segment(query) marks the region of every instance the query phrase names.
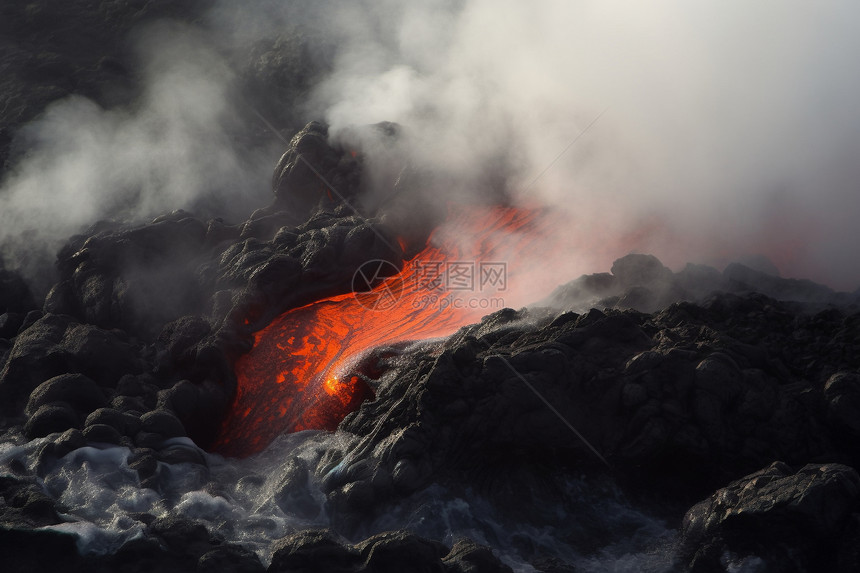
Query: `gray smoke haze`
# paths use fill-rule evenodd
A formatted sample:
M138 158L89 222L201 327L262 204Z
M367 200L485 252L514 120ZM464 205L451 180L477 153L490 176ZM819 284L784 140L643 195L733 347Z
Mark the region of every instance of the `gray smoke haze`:
M137 32L136 41L143 93L133 106L105 110L92 101L76 95L53 103L19 135L28 153L6 177L0 190L0 239L12 264L20 265L28 277L37 281L63 240L101 218L138 222L175 209L189 209L200 215L246 214L267 200L272 157L265 161L244 155L232 135L237 132L236 105L230 97L235 75L199 31L174 23L162 23Z
M80 97L57 102L24 134L31 152L3 182L0 194L0 241L17 249L35 249L29 260L51 259L59 242L85 225L103 217L146 218L178 207L236 214L268 203L268 178L277 156L247 157L231 138L237 120L230 90L237 80L222 56L297 29L303 35L307 61L323 61L332 68L300 104L299 116L326 118L335 134L352 126L391 120L404 125L406 154L414 168L446 174L448 184L429 193L477 196L502 183L521 204L547 203L567 213L563 242L568 256L556 262L559 283L580 273L608 270L612 260L629 252L651 252L674 269L689 261L721 266L734 259L764 254L787 276L806 277L852 291L860 282L855 245L859 240L860 116L855 109L860 97L860 34L856 34L860 6L846 0L681 1L659 0L642 5L618 0L433 0L417 3L404 0L294 2L260 0L246 3L221 2L206 16L202 32L172 25L140 32L145 91L137 106L107 111Z
M751 3L739 0L699 2L664 0L642 4L621 1L507 0L438 1L418 3L392 0L329 6L327 25L338 44L334 73L317 89L318 105L334 128L386 120L399 122L410 130L413 162L458 174L464 187L475 185L501 167L510 171L509 188L524 204L538 199L569 211L572 271L589 272L608 269L611 259L631 251L651 252L675 268L689 261L722 265L737 257L764 254L773 260L785 276L811 277L837 288L854 290L860 282L856 251L858 245L860 121L855 102L860 101L860 34L856 34L860 5L847 1L774 0ZM558 155L605 109L606 113L564 154Z

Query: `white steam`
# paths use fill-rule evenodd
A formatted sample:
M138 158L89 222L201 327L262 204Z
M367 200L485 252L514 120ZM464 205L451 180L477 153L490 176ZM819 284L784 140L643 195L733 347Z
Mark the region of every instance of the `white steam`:
M30 277L51 260L64 239L99 219L113 218L136 222L180 207L224 215L249 209L245 198L251 189L265 201L271 164L261 168L242 154L231 134L236 132L236 109L229 96L234 76L220 57L206 43L200 34L176 24L154 26L139 35L138 47L141 59L143 92L136 105L125 108L105 110L92 101L77 95L54 103L22 133L28 152L2 183L0 191L0 242Z
M301 35L310 61L333 63L332 70L300 106L304 117L324 117L336 131L349 126L394 120L405 127L412 165L447 176L451 193L482 192L503 180L522 203L540 201L568 210L569 267L559 268L560 280L608 268L614 258L632 251L651 252L673 268L689 261L716 264L763 253L787 276L808 277L845 290L860 284L855 245L859 241L860 116L855 110L860 97L860 34L856 33L860 6L849 0L701 0L658 0L646 4L614 0L465 0L318 2L259 0L246 3L222 2L206 17L208 44L196 33L165 26L144 33L145 94L137 107L105 111L79 97L56 103L28 131L33 147L23 163L3 182L0 197L0 240L18 252L38 245L43 259L69 234L101 217L143 218L175 208L223 205L250 209L264 205L273 157L256 158L250 166L230 136L237 116L229 91L236 78L209 44L229 55L265 39ZM247 201L249 188L260 194Z
M839 288L855 288L860 282L855 246L860 239L857 155L860 150L860 69L854 61L860 45L856 28L860 7L851 1L771 0L762 2L661 0L645 4L613 0L538 0L526 3L512 0L439 1L418 3L390 0L328 7L328 23L339 43L335 71L319 89L319 104L334 127L388 120L402 123L413 134L413 160L479 181L500 157L517 175L511 188L569 210L574 245L589 237L617 244L598 270L606 269L612 258L634 250L651 252L674 267L689 261L720 263L758 252L770 257L785 275L810 277ZM607 112L553 165L560 152L605 108Z

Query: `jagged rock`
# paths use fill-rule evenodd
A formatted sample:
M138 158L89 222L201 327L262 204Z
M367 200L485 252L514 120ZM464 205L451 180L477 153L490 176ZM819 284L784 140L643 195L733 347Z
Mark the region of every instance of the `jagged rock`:
M185 444L174 444L158 450L157 455L158 460L165 463L172 464L189 463L198 465L204 467L206 466L206 461L199 449Z
M162 361L165 368L181 370L194 360L194 348L212 331L210 323L201 317L193 316L185 316L165 325L158 337L158 341L164 348L164 357Z
M345 572L355 571L358 564L358 557L353 549L342 538L328 530L304 530L288 536L274 543L272 560L268 569L269 573L290 573L296 571L300 571L304 573Z
M731 262L733 263L737 263L750 269L777 277L782 276L778 268L768 256L761 254L753 254L751 255L743 256Z
M614 261L611 274L603 273L582 276L559 287L540 304L579 311L595 306L601 307L630 308L644 312L656 312L676 302L687 301L703 302L710 295L721 292L740 293L759 292L778 300L846 306L860 302L856 293L837 293L826 287L807 280L787 279L771 273L752 269L739 263L732 263L722 272L704 265L688 264L679 273L673 273L652 255L631 254Z
M74 450L86 446L86 441L81 431L75 428L64 431L63 434L53 442L55 453L57 457L62 457Z
M364 564L362 571L369 573L383 573L392 572L403 567L403 563L410 563L410 569L417 573L445 573L445 567L442 561L449 551L445 545L439 542L431 541L406 532L399 531L377 534L354 546Z
M483 468L498 467L510 452L527 452L534 465L567 463L597 469L603 462L541 401L537 391L605 457L627 488L679 497L700 496L727 480L781 457L797 465L812 459L860 460L856 448L844 442L842 427L831 423L820 407L829 364L856 369L859 359L842 351L828 351L832 344L826 337L810 348L811 333L834 332L854 349L860 326L854 315L828 311L811 315L767 297L719 295L700 305L680 303L652 316L624 310L591 311L586 314L500 311L461 331L438 346L419 347L406 354L377 367L376 398L342 421L340 429L358 437L335 465L318 466L332 510L343 516L359 516L384 503L419 490L435 480L485 484L489 497L504 497L504 486L482 476ZM801 350L823 361L813 370ZM550 490L547 485L524 490ZM836 395L836 381L827 395Z
M808 465L795 472L785 464L776 462L764 469L731 483L691 509L685 517L681 535L681 556L691 571L718 571L722 561L729 555L732 562L755 557L763 559L769 569L800 572L816 570L847 571L855 569L842 567L837 558L850 516L860 509L860 478L853 468L838 464Z
M448 554L443 560L449 571L459 573L513 573L510 567L501 563L489 548L480 545L468 539L459 539L455 543Z
M389 260L397 268L401 266L403 254L397 242L377 223L371 222L343 208L341 213L320 211L298 227L281 229L273 239L265 242L251 238L234 244L223 251L214 281L217 288L241 289L232 302L233 311L231 315L234 324L244 324L253 329L262 327L283 311L323 297L350 291L354 274L361 264L372 259Z
M354 196L358 190L359 183L357 161L349 152L333 148L328 141L328 127L318 122L310 122L294 136L287 151L283 155L276 166L272 181L272 189L279 202L289 206L293 212L307 213L318 204L327 202L335 205Z

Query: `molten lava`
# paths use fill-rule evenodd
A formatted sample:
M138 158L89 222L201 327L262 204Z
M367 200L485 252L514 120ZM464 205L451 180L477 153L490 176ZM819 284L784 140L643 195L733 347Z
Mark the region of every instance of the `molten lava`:
M373 393L358 376L348 376L348 368L370 349L392 343L445 336L495 310L529 301L509 286L518 269L528 270L528 262L541 262L544 258L534 251L542 243L538 212L508 207L478 209L462 209L432 235L425 249L405 265L401 272L372 285L382 261L372 261L362 267L358 275L368 288L322 300L287 312L256 334L253 349L236 361L237 396L213 449L227 455L247 455L259 451L281 433L310 429L331 429Z

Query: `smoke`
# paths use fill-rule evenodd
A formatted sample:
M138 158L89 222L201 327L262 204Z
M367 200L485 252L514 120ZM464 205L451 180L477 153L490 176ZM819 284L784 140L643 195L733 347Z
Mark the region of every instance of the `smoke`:
M433 1L419 4L390 0L324 7L330 37L337 43L334 70L317 89L315 103L335 130L351 125L390 120L406 126L412 164L456 174L461 194L502 170L512 194L523 203L542 201L567 211L573 259L588 272L608 268L612 259L631 251L650 252L675 267L689 261L721 265L740 257L767 255L785 275L812 278L839 288L854 289L860 282L854 247L860 238L857 153L860 148L860 116L853 112L860 93L860 69L852 63L860 42L852 28L860 8L848 1L691 2L664 0L643 5L617 0L583 1L543 0L527 3L505 0Z
M28 152L4 180L0 192L0 237L6 257L36 283L49 281L46 271L64 239L102 218L136 223L169 210L188 209L200 216L248 214L248 204L264 205L268 195L267 183L273 159L256 157L244 153L234 135L241 131L233 89L236 76L200 31L174 23L162 23L138 32L135 40L142 92L137 101L127 107L107 109L84 97L74 96L53 103L19 135L20 145Z
M138 34L143 93L136 105L106 110L81 97L56 102L22 136L29 154L3 182L0 197L0 240L32 276L68 235L100 218L142 219L177 207L224 216L265 205L275 153L247 153L234 137L242 122L258 122L233 95L242 78L226 62L263 45L254 73L282 82L271 98L290 97L296 116L327 119L335 136L353 126L393 120L403 126L402 148L415 172L445 174L428 188L429 204L443 205L451 198L474 200L502 191L522 204L547 203L566 214L563 237L569 256L557 263L559 279L608 268L613 259L633 251L653 253L675 269L687 261L721 265L735 259L766 255L785 275L811 278L845 290L860 284L854 246L858 243L860 116L853 111L860 95L860 69L852 62L860 42L852 27L860 9L848 0L703 1L661 0L643 5L617 0L535 0L434 0L416 3L399 0L312 3L258 0L245 3L220 2L193 30L175 25L154 26ZM268 118L282 112L274 103L261 110Z

